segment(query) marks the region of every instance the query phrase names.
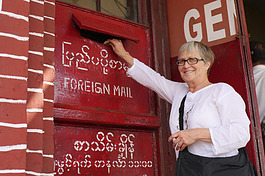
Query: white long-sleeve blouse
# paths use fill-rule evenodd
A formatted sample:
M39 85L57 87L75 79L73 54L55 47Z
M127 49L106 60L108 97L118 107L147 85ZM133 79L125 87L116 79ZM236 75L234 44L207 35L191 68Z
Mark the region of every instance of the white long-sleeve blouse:
M189 92L188 85L185 83L174 82L167 79L138 60L134 58L134 64L126 73L138 82L154 91L163 99L172 104L169 124L172 135L173 134L179 131L179 108L182 98L187 94L184 111L184 129L205 128L209 128L212 143L202 141L198 141L188 146L189 153L190 152L197 155L208 157L224 157L238 155L238 149L245 146L250 139L249 126L250 122L245 111L245 103L239 94L229 85L225 83L218 83L210 85L193 93ZM176 151L176 157L178 157L178 151Z

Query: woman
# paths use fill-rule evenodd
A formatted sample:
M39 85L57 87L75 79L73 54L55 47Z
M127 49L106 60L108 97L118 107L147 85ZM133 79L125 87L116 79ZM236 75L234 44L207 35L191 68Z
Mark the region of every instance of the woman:
M169 138L169 141L173 141L173 146L176 150L176 157L183 158L180 151L185 151L195 156L211 158L227 158L237 156L239 152L239 148L245 147L250 138L249 127L250 123L245 111L245 106L244 102L238 93L230 86L224 83L211 83L208 78L209 71L214 61L214 55L210 48L199 42L194 41L186 43L180 48L177 62L176 63L180 74L185 83L174 82L166 79L162 76L154 71L150 68L131 56L124 48L120 40L113 39L108 40L115 53L126 61L129 68L127 72L130 76L138 82L154 91L162 98L172 104L170 116L170 129L172 134ZM204 171L195 164L188 166L191 172L182 171L183 166L180 159L177 160L177 175L210 175L216 171ZM187 96L184 105L184 114L183 118L184 126L184 130L180 130L179 119L179 109L184 96ZM228 172L220 172L220 175L226 174L230 176ZM245 173L249 176L249 173Z

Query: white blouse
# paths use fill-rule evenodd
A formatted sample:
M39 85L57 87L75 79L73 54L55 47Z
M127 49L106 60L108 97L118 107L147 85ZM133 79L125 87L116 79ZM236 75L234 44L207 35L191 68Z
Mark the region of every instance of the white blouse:
M241 97L232 87L225 83L221 83L213 84L193 93L189 92L188 85L185 83L174 82L167 79L138 60L134 58L134 64L126 73L138 82L154 91L163 99L172 104L169 124L172 135L173 134L179 131L179 109L182 98L187 94L184 111L184 123L184 129L203 128L209 128L211 137L212 143L201 141L197 141L188 147L189 152L198 155L208 157L220 157L233 156L239 153L237 149L245 146L250 139L249 126L250 122L245 111L245 105L243 100ZM178 151L176 151L176 157L178 157Z

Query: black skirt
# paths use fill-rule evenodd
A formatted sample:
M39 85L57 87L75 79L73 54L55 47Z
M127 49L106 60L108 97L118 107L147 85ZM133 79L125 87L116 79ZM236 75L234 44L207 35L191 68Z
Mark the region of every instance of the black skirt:
M245 148L239 149L239 154L235 156L230 157L216 158L208 157L204 157L192 154L188 151L186 146L184 150L179 153L179 157L177 160L176 176L256 176L256 172L254 167L251 163L247 155Z

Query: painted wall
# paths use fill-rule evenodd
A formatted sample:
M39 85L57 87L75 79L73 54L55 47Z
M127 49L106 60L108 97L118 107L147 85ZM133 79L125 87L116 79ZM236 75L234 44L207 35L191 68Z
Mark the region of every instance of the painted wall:
M235 40L236 39L237 31L236 17L235 0L215 0L193 1L177 0L179 1L171 0L167 0L169 33L170 47L171 57L176 57L178 54L178 50L182 44L193 40L200 41L209 46L213 46Z
M53 91L54 87L53 83L54 77L54 63L55 13L55 0L0 0L0 96L0 174L11 175L53 175L53 99L54 95Z

